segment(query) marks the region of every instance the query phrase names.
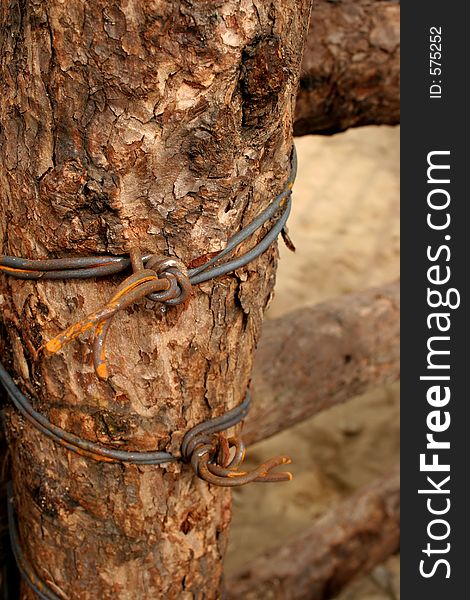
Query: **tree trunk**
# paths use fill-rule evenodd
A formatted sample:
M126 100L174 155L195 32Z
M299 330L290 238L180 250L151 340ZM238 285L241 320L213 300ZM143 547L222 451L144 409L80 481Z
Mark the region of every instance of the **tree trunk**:
M296 108L294 129L295 135L318 134L333 134L351 127L375 124L396 125L400 120L399 90L400 74L400 0L316 0L313 7L311 22L306 44Z
M126 254L131 248L180 258L185 264L223 247L228 237L249 221L281 191L288 174L292 137L292 113L311 0L237 2L230 0L160 2L55 0L2 3L1 12L1 227L2 253L31 258L82 256L99 253ZM102 383L93 373L89 340L83 335L54 356L34 352L61 330L106 303L122 278L34 282L0 278L0 294L9 345L7 367L49 420L82 437L124 450L166 450L178 454L182 436L192 426L239 404L246 393L263 312L272 293L277 252L274 246L246 268L197 287L188 303L162 311L159 306L145 300L117 315L108 339L109 380ZM190 468L178 462L165 468L96 462L59 447L9 409L6 426L13 457L13 478L21 544L41 579L60 596L75 599L218 598L230 512L230 493L197 479ZM34 593L23 589L23 598L34 598Z

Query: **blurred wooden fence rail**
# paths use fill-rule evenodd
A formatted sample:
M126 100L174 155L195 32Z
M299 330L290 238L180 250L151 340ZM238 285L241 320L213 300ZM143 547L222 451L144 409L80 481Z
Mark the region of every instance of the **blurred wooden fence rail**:
M400 0L314 0L309 32L305 48L299 90L297 95L294 135L319 134L332 134L354 127L368 125L394 125L400 122Z
M315 306L296 310L280 318L264 322L261 339L255 357L252 384L254 402L244 428L244 438L248 444L257 442L310 417L323 410L352 398L370 389L396 381L399 377L399 282L353 294L349 294Z
M400 303L399 281L354 294L349 294L318 305L296 310L280 318L265 322L255 361L252 384L254 404L243 431L247 443L258 442L339 403L344 402L366 391L398 380L400 371L399 353ZM248 564L226 582L226 600L263 600L267 598L287 600L327 600L333 597L355 577L366 574L399 549L400 487L398 467L391 473L365 486L337 505L299 535L266 552Z
M287 600L328 600L341 591L356 576L368 573L376 566L398 550L400 537L400 483L398 469L356 491L352 496L335 506L315 523L307 527L301 534L262 554L228 580L226 584L227 600L264 600L268 598Z

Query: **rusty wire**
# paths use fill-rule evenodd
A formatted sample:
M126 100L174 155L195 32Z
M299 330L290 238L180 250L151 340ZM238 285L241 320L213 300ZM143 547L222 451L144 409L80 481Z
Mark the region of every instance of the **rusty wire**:
M248 264L262 254L281 233L285 234L285 226L291 207L291 194L297 168L297 158L294 146L291 157L291 171L283 191L249 224L229 239L224 249L204 263L189 270L177 259L141 253L136 249L131 250L129 257L105 256L32 260L0 255L0 272L22 279L78 279L116 274L132 267L133 273L120 284L112 297L105 305L48 341L37 350L55 354L66 344L87 330L94 329L93 364L99 378L105 380L108 376L105 358L105 344L108 331L115 314L146 296L153 301L174 305L184 302L190 296L192 286L226 274ZM220 416L206 421L189 430L184 437L181 450L183 459L191 464L197 476L215 485L228 486L242 485L252 481L284 481L291 478L290 473L271 473L272 468L290 463L290 458L282 456L271 459L250 472L239 470L246 451L240 436L226 438L220 433L241 422L249 409L250 397L248 392L244 401L237 407ZM14 405L23 417L50 439L77 454L99 461L154 465L167 463L180 459L169 453L157 451L138 452L113 449L79 437L53 424L42 414L35 410L28 398L19 389L0 362L0 379ZM276 221L268 232L252 249L233 259L217 264L273 217Z
M41 260L32 260L0 255L0 272L22 279L70 279L96 277L118 273L132 266L133 274L126 278L117 289L112 298L102 307L63 331L36 350L36 356L42 351L55 354L76 337L94 327L93 362L95 372L101 380L106 380L109 375L105 358L105 343L110 324L115 314L145 297L169 305L181 304L190 295L192 286L229 273L244 266L258 257L275 241L280 233L285 233L285 227L291 208L291 193L297 170L297 157L294 146L291 157L291 170L283 191L248 225L229 239L224 249L200 266L187 270L184 264L176 259L148 254L142 256L137 249L131 249L129 257L100 256ZM279 216L270 230L254 247L240 256L218 265L221 259L234 252L241 243L252 235L280 211ZM287 232L284 239L288 241Z
M172 455L165 452L139 452L125 451L109 448L88 440L79 437L53 424L41 413L35 410L29 400L19 389L0 361L0 380L17 410L21 413L23 417L44 434L55 442L75 453L101 462L120 462L153 465L166 463L178 460Z
M271 469L282 464L289 464L291 460L286 457L277 457L263 464L251 473L237 470L244 457L244 445L240 438L224 438L218 434L240 423L247 415L251 401L251 393L247 392L244 401L238 406L217 417L208 420L195 426L185 434L181 447L181 457L190 464L197 475L211 484L227 486L242 485L251 481L282 481L290 479L290 474L267 474ZM29 400L20 390L0 361L0 379L8 395L21 415L37 429L58 444L77 454L102 462L117 462L141 465L159 465L177 461L180 458L164 451L127 451L110 448L75 435L53 424L41 413L35 410ZM228 445L236 448L234 460L228 461Z
M109 377L105 359L105 343L110 324L115 314L147 296L156 301L177 304L185 301L190 293L191 288L184 265L175 259L152 257L148 262L148 268L144 268L143 262L139 251L135 249L130 251L130 258L134 273L124 280L106 305L71 326L43 345L38 351L44 350L52 354L56 353L66 344L89 329L94 328L93 361L96 374L100 379L105 380Z
M287 481L292 479L292 475L287 472L270 473L273 468L291 463L290 458L285 456L275 457L263 463L252 471L239 470L245 456L245 447L240 435L230 438L220 435L220 432L226 430L242 421L248 412L252 397L248 391L244 400L240 405L218 417L210 419L196 426L186 433L183 439L181 449L183 458L190 463L196 475L208 482L217 486L228 487L240 486L252 482L272 482ZM230 447L234 447L234 456L230 457Z
M10 256L0 255L0 270L6 274L20 279L39 280L82 279L106 276L119 273L129 267L131 260L127 257L104 256L86 257L80 257L56 259L33 260Z
M291 156L291 168L289 176L283 191L249 224L229 239L224 249L200 266L188 270L188 276L192 285L226 274L247 264L263 253L266 249L284 229L291 207L291 194L297 171L297 155L294 145ZM44 280L53 279L81 279L106 276L119 273L125 270L131 265L130 257L103 256L32 260L4 255L0 255L0 270L11 276L22 279ZM237 258L211 269L221 259L234 251L239 245L273 217L281 208L281 213L269 233L249 251ZM143 254L142 259L144 266L152 258L153 254Z

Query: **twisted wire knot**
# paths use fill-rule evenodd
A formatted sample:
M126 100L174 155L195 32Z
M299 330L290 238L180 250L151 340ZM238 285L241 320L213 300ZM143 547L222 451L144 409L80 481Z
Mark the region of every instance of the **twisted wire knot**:
M250 392L247 392L245 399L239 406L225 413L221 416L211 419L200 424L188 431L183 438L181 449L183 459L190 463L196 475L207 482L218 486L227 487L239 486L252 482L273 482L288 481L292 479L291 472L271 472L274 468L292 463L288 456L277 456L266 461L251 471L239 470L245 457L245 446L239 434L233 437L228 437L220 432L234 426L244 418L248 412L251 400Z
M183 262L173 258L163 257L159 257L156 255L152 255L145 263L145 270L154 270L158 277L166 279L170 281L170 288L175 295L171 298L168 289L167 296L162 300L158 293L153 293L148 295L149 299L156 301L162 301L169 305L177 305L182 303L190 296L192 287L189 278L187 269ZM176 289L174 290L172 286L174 280L176 280Z
M150 254L143 256L136 250L130 251L130 257L104 256L58 258L50 259L28 259L4 255L0 255L0 272L19 279L35 280L83 279L120 273L132 265L133 274L120 285L111 299L105 306L73 325L39 348L35 355L42 351L54 354L66 344L89 329L94 328L93 360L96 373L101 380L108 378L104 349L107 333L112 319L116 313L146 296L153 301L174 305L184 302L191 292L191 286L225 275L252 262L268 249L281 232L289 248L294 249L288 237L285 227L291 208L291 196L297 168L297 156L293 146L291 157L291 170L283 191L250 223L229 238L225 247L210 258L188 270L180 261L170 258L163 258ZM250 250L222 263L223 258L228 256L274 216L276 219L274 225Z
M232 487L244 485L253 482L273 482L288 481L293 478L290 472L271 472L275 467L290 464L292 460L286 456L276 456L266 461L251 471L239 470L245 456L245 446L240 436L228 438L221 434L213 435L211 440L206 438L199 440L191 455L190 462L195 474L205 481L214 485L225 487ZM231 458L231 448L235 450Z
M108 331L113 319L117 312L124 309L145 297L153 301L174 305L184 302L189 296L191 292L191 285L186 268L183 263L176 259L149 255L144 263L140 251L132 249L130 256L133 274L128 277L119 285L111 299L101 308L69 327L47 342L39 351L43 350L51 354L55 354L71 341L88 330L94 328L93 341L93 363L96 374L102 380L106 380L109 375L105 355L105 347Z

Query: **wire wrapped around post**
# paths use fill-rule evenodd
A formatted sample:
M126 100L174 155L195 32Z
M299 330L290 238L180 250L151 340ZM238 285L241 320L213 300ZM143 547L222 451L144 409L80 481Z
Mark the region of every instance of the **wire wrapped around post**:
M285 227L291 208L291 195L297 169L297 156L293 146L291 157L291 170L283 191L252 222L230 238L223 249L201 264L196 258L189 269L176 258L145 254L133 247L128 257L106 256L60 258L35 260L0 255L0 273L25 280L60 280L93 278L114 275L131 268L133 272L118 286L110 300L91 314L75 323L35 350L37 359L40 352L54 354L82 333L93 328L93 363L95 372L100 379L106 380L109 376L105 358L105 347L108 330L116 313L144 298L170 305L182 304L190 297L193 286L227 274L248 264L266 251L282 232L288 247L292 248ZM20 389L0 361L0 380L13 404L20 414L40 432L69 451L96 461L142 465L161 465L181 460L189 464L197 476L210 484L225 487L239 486L252 482L270 482L289 481L293 476L288 472L272 472L275 468L292 462L288 456L274 457L251 471L243 470L242 465L245 455L245 447L239 433L229 438L222 433L239 424L248 412L251 400L249 391L239 406L195 426L185 434L181 447L181 457L162 451L145 452L117 450L80 437L55 425L34 408L28 397ZM43 600L62 600L39 577L21 550L14 511L12 485L8 485L8 518L12 548L21 574L28 586ZM265 235L249 250L232 260L222 261L273 217L274 223Z
M103 381L109 376L105 358L105 345L108 329L115 314L147 296L152 301L173 305L181 304L189 297L193 286L227 274L248 264L264 253L282 232L288 246L292 249L285 227L291 208L291 193L297 170L297 155L293 146L291 158L291 170L283 191L248 225L229 239L224 249L203 264L189 269L180 261L174 258L147 254L142 255L138 249L131 249L129 257L102 256L36 260L0 255L0 272L21 279L39 280L78 279L116 274L132 267L133 273L120 284L112 297L105 305L61 332L36 350L36 359L40 352L55 354L67 344L90 329L94 329L93 362L96 375ZM235 251L238 246L276 215L276 220L266 235L251 249L238 257L219 264L222 259Z
M220 434L240 423L248 413L251 401L251 396L248 390L241 404L220 416L208 420L195 426L186 433L182 441L181 452L183 460L190 464L196 475L208 483L222 487L231 487L244 485L251 482L277 482L292 480L292 475L288 472L271 472L275 467L292 463L288 456L279 456L270 459L251 471L239 470L245 456L245 447L239 435L228 438ZM35 411L26 396L21 392L0 361L0 379L14 405L29 422L49 438L77 454L99 461L129 463L141 465L159 465L180 460L167 452L134 452L111 449L73 435L50 423L42 414ZM62 600L38 576L34 568L27 560L21 549L14 511L12 483L8 483L8 522L12 549L20 573L27 584L41 600ZM234 455L230 458L232 446L235 450Z
M291 463L290 458L283 456L271 459L253 471L256 475L238 470L244 455L244 446L242 441L237 438L225 438L216 434L229 429L242 421L248 412L252 400L248 391L244 400L240 405L218 417L213 418L195 426L185 434L181 448L181 455L185 461L189 462L199 477L214 485L225 486L243 485L252 481L261 481L265 482L286 481L291 479L290 473L275 474L269 473L274 467ZM160 465L180 460L180 457L162 451L146 452L118 450L79 437L53 424L41 413L35 410L28 398L20 390L0 361L0 380L13 404L23 417L46 436L58 444L79 455L101 462L117 462L141 465ZM230 446L236 446L235 459L229 460Z

